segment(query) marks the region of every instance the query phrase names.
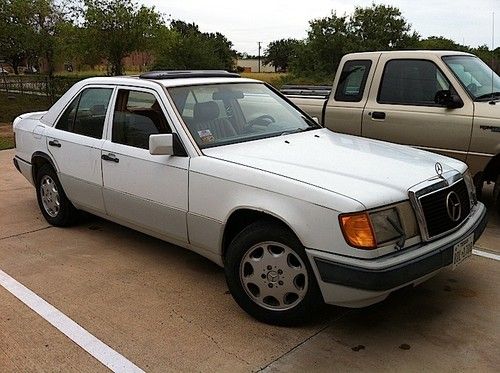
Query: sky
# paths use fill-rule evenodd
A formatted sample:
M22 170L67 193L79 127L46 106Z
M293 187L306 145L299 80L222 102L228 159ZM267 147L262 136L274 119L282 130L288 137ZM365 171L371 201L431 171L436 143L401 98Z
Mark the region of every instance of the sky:
M495 47L500 46L500 0L358 0L354 1L344 0L247 0L212 0L208 1L186 0L137 0L142 4L153 6L167 18L178 19L188 22L195 22L203 32L221 32L233 43L237 51L256 55L258 51L258 41L262 42L262 53L269 42L284 38L304 39L307 35L308 22L313 19L327 17L333 9L338 15L350 14L356 6L366 7L373 3L391 5L399 8L406 19L422 37L435 36L442 36L452 39L456 42L474 47L485 44L491 47L492 37L493 11L495 15Z

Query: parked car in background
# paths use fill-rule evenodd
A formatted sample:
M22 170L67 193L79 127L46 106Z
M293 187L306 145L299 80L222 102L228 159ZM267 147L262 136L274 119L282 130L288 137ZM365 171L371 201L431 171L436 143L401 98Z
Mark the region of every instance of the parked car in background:
M500 212L500 77L478 58L471 54L458 51L415 51L373 52L348 54L341 61L332 88L299 86L289 87L283 90L293 102L312 116L317 117L324 126L334 131L409 145L459 159L467 163L472 174L479 196L484 182L495 182L494 195Z
M38 70L34 67L32 66L28 66L21 69L21 71L25 74L29 75L30 74L38 74Z
M362 307L383 300L394 290L422 282L446 267L454 268L471 255L473 245L486 227L485 205L477 201L472 178L465 164L458 160L404 146L337 133L320 127L306 114L292 105L278 92L264 83L222 71L147 72L139 77L93 78L79 81L48 111L21 115L14 122L16 147L14 165L35 186L40 209L46 220L55 226L66 226L74 222L78 210L83 210L197 252L224 267L229 290L238 304L251 315L265 322L288 325L303 322L322 302L351 307Z

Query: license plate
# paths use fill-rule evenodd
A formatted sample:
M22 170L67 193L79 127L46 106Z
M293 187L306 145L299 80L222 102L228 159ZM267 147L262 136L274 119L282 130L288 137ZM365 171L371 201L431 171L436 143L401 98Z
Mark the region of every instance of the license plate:
M454 269L467 258L471 256L474 242L474 235L472 234L454 246L453 255L453 264L452 269Z

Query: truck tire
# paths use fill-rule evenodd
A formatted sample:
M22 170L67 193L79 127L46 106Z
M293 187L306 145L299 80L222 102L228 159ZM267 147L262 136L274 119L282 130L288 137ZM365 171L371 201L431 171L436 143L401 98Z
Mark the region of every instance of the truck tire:
M39 207L44 217L49 224L61 227L68 226L74 223L77 217L78 212L67 197L57 176L57 175L52 166L48 164L44 164L37 172L36 181L36 191Z
M497 177L494 187L493 192L493 200L496 207L497 213L500 214L500 173Z
M293 233L283 225L266 221L253 223L241 231L229 245L225 262L225 272L227 284L234 299L242 309L259 321L276 325L295 325L304 323L324 304L309 260L301 243Z

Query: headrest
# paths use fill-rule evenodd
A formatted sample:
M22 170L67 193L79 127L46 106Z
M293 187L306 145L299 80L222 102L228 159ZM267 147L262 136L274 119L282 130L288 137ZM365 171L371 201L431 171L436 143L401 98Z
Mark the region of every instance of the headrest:
M195 104L193 110L193 117L194 121L199 122L203 122L210 121L214 120L218 118L220 113L218 104L214 101L207 101L209 102L197 103Z

